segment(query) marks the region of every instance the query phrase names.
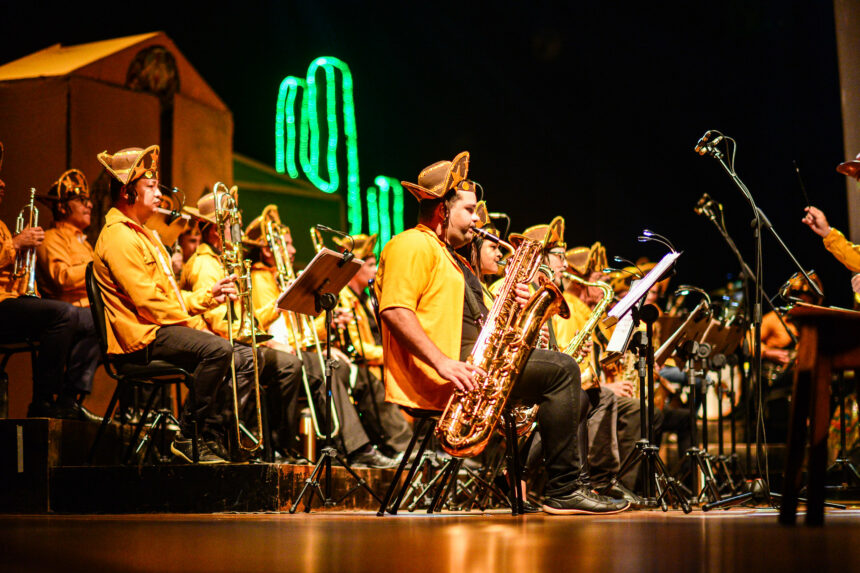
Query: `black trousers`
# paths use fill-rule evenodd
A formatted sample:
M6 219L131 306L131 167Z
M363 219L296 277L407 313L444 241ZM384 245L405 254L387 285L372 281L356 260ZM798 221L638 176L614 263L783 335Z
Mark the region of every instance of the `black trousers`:
M367 367L357 365L355 373L355 383L352 389L352 395L364 426L366 432L371 441L380 446L389 453L405 451L412 436L412 429L398 405L385 401L385 389L383 383Z
M0 302L0 338L12 340L20 340L28 336L40 342L39 354L33 367L33 401L52 401L54 394L60 394L66 379L66 369L78 322L76 307L64 302L25 297L7 299Z
M192 374L192 387L184 405L180 420L183 433L187 435L190 431L192 422L197 422L198 431L203 433L209 430L219 431L224 422L224 416L221 407L227 380L230 374L230 363L233 358L232 348L227 340L210 333L183 326L163 326L158 329L155 340L143 349L119 358L137 363L145 363L151 360L163 360L186 370Z
M77 324L70 351L63 390L69 392L87 394L91 393L94 374L101 360L98 336L95 329L91 308L83 308L70 305L74 312Z
M563 353L540 349L536 349L531 354L511 394L511 398L539 405L538 422L543 450L544 465L547 475L546 496L560 496L569 493L580 485L580 463L578 441L579 414L581 394L579 367L573 358Z

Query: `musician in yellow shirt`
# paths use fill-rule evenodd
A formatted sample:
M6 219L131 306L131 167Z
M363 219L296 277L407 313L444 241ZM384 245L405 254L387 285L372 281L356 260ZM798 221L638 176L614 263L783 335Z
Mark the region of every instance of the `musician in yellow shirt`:
M473 344L480 332L478 321L485 310L480 282L467 262L453 251L467 245L474 235L470 228L478 221L476 187L468 178L469 153L463 152L451 161L439 161L421 171L417 183L402 183L419 201L419 222L417 226L395 236L382 250L375 289L379 299L385 366L386 396L388 400L412 408L443 410L454 391L474 393L481 371L464 360L470 353L469 339ZM544 464L548 477L543 511L554 514L592 514L613 513L627 508L592 492L580 480L577 421L580 389L578 367L571 357L555 352L536 348L530 355L511 393L511 398L539 404L538 419L544 446ZM516 304L525 305L529 298L528 284L517 284L512 287Z
M19 233L13 235L4 222L0 221L0 340L11 342L28 338L39 342L39 350L33 363L33 396L27 412L28 417L51 417L90 421L101 420L80 405L72 396L76 393L74 387L68 383L67 365L77 326L76 309L67 303L39 298L37 289L36 296L24 296L27 291L27 275L14 276L16 259L23 264L23 252L28 249L36 249L44 241L45 233L41 227L26 227ZM0 204L5 196L5 183L0 179ZM0 168L3 162L3 146L0 142ZM58 404L61 395L64 399Z
M324 385L322 358L313 347L307 346L301 340L297 343L287 321L289 315L280 311L276 305L280 293L274 256L266 241L261 224L261 216L251 222L246 229L244 241L249 250L247 258L254 262L252 268L252 290L254 305L261 328L276 335L268 344L294 353L296 346L300 346L302 367L312 389L316 396L317 412L322 414L324 401L323 391ZM397 461L375 447L369 434L350 396L351 382L357 379L357 369L339 349L332 347L335 364L332 371L332 400L340 423L339 448L348 455L349 465L378 468L396 467ZM291 266L296 253L289 230L287 229L283 236ZM324 349L325 339L320 340Z
M107 322L108 351L117 360L144 364L154 360L163 360L186 369L193 374L192 387L180 417L180 429L171 445L171 451L180 459L192 462L192 428L195 423L198 430L199 463L224 463L224 459L213 452L209 444L219 436L225 421L217 403L229 376L233 352L227 341L211 333L190 327L193 317L236 297L235 276L222 278L206 288L193 292L180 292L170 265L170 257L159 238L144 225L160 204L161 194L158 184L158 145L145 148L127 148L112 154L103 151L97 157L111 176L111 207L94 249L94 273L102 292Z
M289 456L298 438L297 434L298 422L295 412L301 376L299 359L295 355L260 344L257 354L260 384L266 389L265 398L268 404L269 424L273 433L274 449L279 451L278 461L293 461ZM191 291L203 289L225 276L222 239L215 217L214 195L210 192L199 199L196 208L186 208L187 212L195 218L200 228L201 243L185 262L179 282L180 289ZM240 407L239 419L253 430L260 431L254 427L256 420L254 387L253 356L250 345L238 343L233 348L240 362L242 373L237 372L238 391ZM227 302L209 309L200 315L207 329L228 340ZM238 338L242 304L233 304L233 336ZM237 461L245 457L237 449L231 438L230 456ZM232 397L224 397L225 416L235 415L232 411ZM241 249L241 237L237 237L234 242Z

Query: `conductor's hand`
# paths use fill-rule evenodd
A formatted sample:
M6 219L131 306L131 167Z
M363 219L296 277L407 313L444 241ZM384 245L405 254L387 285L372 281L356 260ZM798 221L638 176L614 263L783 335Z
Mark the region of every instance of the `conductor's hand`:
M32 247L36 247L40 245L44 239L45 234L41 227L27 227L19 234L12 238L14 247L17 249Z
M443 362L437 366L436 370L441 377L453 383L459 392L473 391L477 388L474 378L476 374L484 375L483 370L465 362L454 360L446 357Z
M521 309L525 307L529 300L531 295L530 294L528 284L524 283L517 283L514 287L514 292L516 300L519 305Z
M808 226L817 234L822 237L827 236L830 232L831 228L823 212L819 209L813 206L805 207L806 214L802 220L802 222Z
M230 276L220 279L213 285L211 290L213 297L219 304L225 302L227 298L233 301L238 300L238 290L234 282L237 278L236 274L231 274Z
M853 275L851 282L852 288L854 292L860 294L860 273Z

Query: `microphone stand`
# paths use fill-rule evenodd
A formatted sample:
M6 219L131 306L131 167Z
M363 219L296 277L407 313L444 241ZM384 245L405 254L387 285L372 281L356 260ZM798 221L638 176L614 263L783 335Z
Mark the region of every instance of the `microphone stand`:
M808 275L773 228L766 216L757 206L750 191L727 161L724 152L712 142L697 150L702 155L707 154L717 159L720 164L750 204L755 216L753 227L754 227L756 267L754 277L754 281L756 285L753 312L754 340L754 351L752 381L752 385L758 393L758 417L761 418L762 402L762 388L761 384L762 364L762 344L761 337L762 315L761 311L763 290L762 251L762 226L765 225L774 235L792 260L798 267L814 291L823 297L821 291ZM759 485L764 494L768 505L774 506L773 497L769 491L768 476L765 475L754 481L751 489L750 498ZM757 434L756 462L760 460L761 444ZM705 505L712 507L718 506L713 503ZM734 140L730 138L724 138L735 144Z

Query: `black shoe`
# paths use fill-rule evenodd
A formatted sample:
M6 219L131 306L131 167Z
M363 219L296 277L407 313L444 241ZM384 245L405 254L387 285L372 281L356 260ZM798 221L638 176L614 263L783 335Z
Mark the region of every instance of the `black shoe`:
M45 418L52 417L54 410L54 405L52 401L48 400L38 400L31 403L28 408L27 413L27 418L37 418L41 417Z
M383 469L395 468L400 464L397 460L388 457L378 451L374 446L368 450L351 454L348 459L349 465L353 467L359 467Z
M224 441L218 436L208 434L204 434L201 441L204 443L211 453L225 461L233 461L233 459L228 448L224 445ZM202 458L202 452L201 454L201 460Z
M545 512L555 515L573 515L577 514L598 515L612 514L624 511L630 504L625 500L622 507L602 496L599 496L586 487L579 487L567 495L556 497L548 497L544 502L542 508Z
M632 507L637 508L645 507L646 503L645 500L632 491L627 488L621 483L616 483L611 487L602 489L603 494L612 498L615 499L628 501Z
M61 400L54 404L53 413L52 417L60 419L97 423L102 423L102 417L96 415L91 412L82 405L74 401L65 401Z
M541 507L535 504L528 500L524 500L523 505L523 513L526 514L540 513L542 511Z
M193 444L191 438L185 438L181 433L176 436L171 444L170 449L176 458L187 463L193 463ZM204 440L198 439L198 464L218 464L227 463L226 460L213 453L212 451Z

